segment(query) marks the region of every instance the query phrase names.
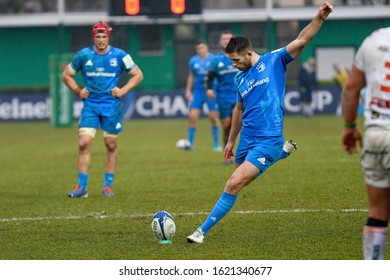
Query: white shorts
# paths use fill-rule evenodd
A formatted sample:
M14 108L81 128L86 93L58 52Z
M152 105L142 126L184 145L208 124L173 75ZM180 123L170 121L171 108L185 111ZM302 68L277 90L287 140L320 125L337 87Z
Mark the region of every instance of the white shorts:
M387 130L382 127L368 127L365 132L364 138L361 164L363 168L364 172L365 182L369 185L379 188L390 188L390 130Z

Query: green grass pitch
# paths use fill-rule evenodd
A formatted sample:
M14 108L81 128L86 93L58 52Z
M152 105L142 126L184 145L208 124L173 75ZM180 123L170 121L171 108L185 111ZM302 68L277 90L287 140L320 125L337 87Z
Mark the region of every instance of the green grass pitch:
M341 148L340 141L343 122L341 118L330 115L305 118L298 116L287 116L285 122L285 139L295 139L300 149L290 157L279 162L240 193L233 209L207 236L204 244L187 244L186 239L203 221L218 199L234 167L223 165L223 154L212 150L210 127L207 119L199 120L195 151L178 151L174 145L179 138L186 138L187 119L161 120L131 120L124 123L125 129L119 138L119 159L114 186L115 197L106 198L101 195L104 172L105 151L101 132L98 132L92 147L89 187L89 198L69 199L66 194L75 186L77 178L77 128L54 129L48 122L26 122L0 123L1 170L0 183L0 259L5 260L79 260L224 260L361 260L361 231L367 215L367 198L358 155L348 156ZM157 210L167 210L175 219L177 230L171 245L160 245L150 228L151 217Z

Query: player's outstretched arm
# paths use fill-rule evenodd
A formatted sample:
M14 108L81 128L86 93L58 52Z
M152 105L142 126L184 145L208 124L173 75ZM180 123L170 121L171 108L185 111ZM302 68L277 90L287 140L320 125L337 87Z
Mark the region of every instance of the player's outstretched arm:
M311 22L301 31L296 39L287 45L287 51L294 59L302 52L303 48L309 44L319 31L322 25L325 20L333 10L333 6L328 2L324 2L319 9L317 14Z

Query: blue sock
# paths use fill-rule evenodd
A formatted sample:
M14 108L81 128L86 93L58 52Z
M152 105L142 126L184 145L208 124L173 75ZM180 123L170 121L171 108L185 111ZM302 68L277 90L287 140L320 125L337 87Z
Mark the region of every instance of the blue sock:
M196 134L196 128L194 127L189 127L188 130L188 139L192 147L194 146L194 142Z
M204 235L206 235L208 231L222 219L232 208L234 204L237 197L237 195L231 194L229 194L225 192L224 191L222 195L219 199L215 205L213 209L205 221L200 227L204 233Z
M112 173L105 173L105 178L103 187L109 186L111 187L114 180L115 175Z
M80 173L79 171L78 176L78 183L81 188L87 188L88 178L88 173Z
M220 146L219 143L219 130L218 126L213 126L212 125L211 130L213 141L213 147L216 148Z

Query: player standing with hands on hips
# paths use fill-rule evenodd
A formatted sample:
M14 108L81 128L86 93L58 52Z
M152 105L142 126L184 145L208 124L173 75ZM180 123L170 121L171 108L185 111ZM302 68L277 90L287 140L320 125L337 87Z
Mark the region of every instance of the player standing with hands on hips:
M383 260L387 241L388 225L390 217L390 102L390 27L375 31L365 39L356 54L347 83L343 98L343 107L345 126L342 135L342 146L350 155L357 152L356 144L363 145L361 163L364 173L364 177L367 188L369 206L368 217L363 230L363 249L364 259L371 260ZM364 143L359 131L356 127L356 122L361 91L366 86L366 97L364 107L364 124L365 128Z
M113 196L112 185L114 179L118 156L117 143L117 135L123 131L120 98L138 86L143 79L143 73L135 63L129 54L122 50L109 45L111 32L111 28L107 23L99 22L93 26L92 35L94 44L77 52L70 64L66 67L62 75L63 82L77 95L82 98L84 103L80 117L78 132L78 183L75 189L67 194L71 198L88 196L88 171L90 164L90 149L97 129L102 128L106 152L105 177L103 187L103 196ZM123 72L127 72L130 77L128 81L123 87L119 88L117 84ZM74 78L78 71L81 71L85 87L80 88Z
M262 174L272 165L279 160L288 157L296 148L296 144L291 140L284 143L283 128L284 112L285 76L287 64L294 60L311 41L319 31L323 23L334 8L326 1L321 6L315 18L299 33L298 37L285 47L261 56L254 52L250 40L240 36L232 37L226 47L226 51L235 66L240 70L235 77L235 85L237 92L237 102L233 113L232 124L228 142L225 148L225 157L230 157L234 155L233 149L238 135L241 130L240 139L235 158L236 168L226 184L222 195L205 221L193 234L187 237L187 241L191 243L202 243L208 231L220 221L232 208L240 191Z

